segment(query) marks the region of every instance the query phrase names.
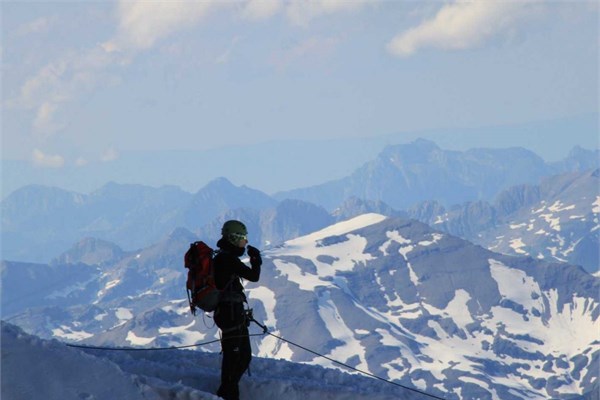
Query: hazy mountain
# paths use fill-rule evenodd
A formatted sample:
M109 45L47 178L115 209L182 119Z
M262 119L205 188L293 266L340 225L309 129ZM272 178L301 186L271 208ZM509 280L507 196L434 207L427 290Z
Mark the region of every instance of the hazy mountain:
M376 213L388 216L399 216L406 217L409 215L405 212L395 210L385 203L380 201L372 201L360 199L356 197L350 197L331 213L335 217L336 221L341 221L349 219L353 217L368 213Z
M538 258L562 261L584 266L589 272L598 271L600 261L598 253L600 226L599 222L600 210L600 170L568 173L545 178L539 185L519 185L508 189L499 194L493 204L484 201L470 202L447 208L436 202L424 202L409 210L408 215L444 231L467 239L493 250L508 254L521 255L530 255Z
M443 208L449 215L447 231L474 240L481 231L496 226L496 219L505 217L528 201L540 201L535 191L520 193L515 189L494 207L484 201L514 182L535 181L549 171L564 168L578 169L593 162L596 153L577 148L562 164L550 167L534 154L524 149L477 149L461 152L443 150L431 142L419 140L411 144L387 147L376 159L346 178L316 187L280 194L281 203L264 193L246 186L236 186L224 178L215 179L193 195L173 186L155 188L139 185L124 185L110 183L87 195L41 186L28 186L14 192L2 202L2 258L30 262L47 262L63 253L75 243L89 237L111 242L125 251L146 247L178 227L184 227L211 243L219 239L220 225L227 219L236 218L247 222L253 242L261 247L272 245L325 226L335 220L341 220L367 212L375 212L390 216L407 215L396 211L409 204L414 204L411 216L432 224L437 223L438 212L432 217L433 208ZM453 202L471 201L468 206L447 206ZM304 198L311 200L291 200L285 197ZM330 215L319 203L332 210ZM530 190L529 185L522 185L524 191ZM428 201L420 206L419 200Z
M504 148L511 146L521 146L531 149L545 160L552 161L562 159L574 142L588 148L598 148L598 112L589 114L543 121L532 121L525 123L472 128L453 128L411 132L397 132L382 136L354 137L345 136L333 139L307 139L293 140L285 139L235 146L207 149L190 148L186 150L134 151L119 151L121 157L110 162L91 161L83 166L68 162L61 168L49 168L42 170L28 160L10 160L11 155L5 154L0 163L2 174L1 195L3 199L17 189L30 184L41 184L58 187L81 193L89 193L117 177L121 183L137 183L158 188L166 184L179 186L187 192L194 193L200 188L219 176L224 176L234 182L240 182L269 194L311 186L346 177L363 164L374 159L386 145L406 143L419 138L425 138L434 142L444 149L464 151L467 147L481 147ZM239 163L231 160L245 160L242 169ZM557 170L552 173L558 173L564 170Z
M191 199L191 195L175 187L152 188L139 185L122 185L110 183L88 195L74 193L55 188L39 186L28 186L16 191L2 201L2 258L33 261L42 260L46 261L56 257L76 242L86 237L94 237L116 243L121 247L128 250L146 246L181 224L174 210L178 210Z
M495 253L415 221L369 213L289 241L263 253L264 264L260 283L246 286L256 316L278 335L353 366L450 399L529 399L568 398L598 391L600 343L597 337L600 281L577 266ZM182 255L194 235L180 229L156 245L127 256L95 276L95 292L75 285L61 292L66 306L14 310L13 322L38 335L88 343L131 346L165 346L189 344L219 337L211 319L190 316L185 295ZM269 337L256 337L253 344L259 356L330 366L329 362ZM13 287L4 283L23 270L23 264L5 263L3 274L3 297L14 295ZM77 297L82 301L74 306L66 300ZM208 350L219 351L216 345Z
M125 253L120 247L113 243L99 239L93 238L84 238L67 251L63 253L52 262L58 264L71 264L82 263L90 265L109 265L114 263L124 257Z
M259 210L244 208L229 210L201 228L197 234L209 243L215 243L221 236L221 228L224 222L231 219L242 220L248 229L250 243L262 248L276 245L288 239L303 235L319 229L333 223L334 218L323 208L307 202L296 200L283 200L274 207Z
M219 178L212 181L194 195L189 203L182 211L182 220L185 227L193 229L208 223L218 216L230 210L240 208L250 208L256 210L260 210L275 206L278 202L264 193L244 186L239 187L234 185L225 178Z
M578 172L582 172L586 170L600 168L600 149L590 150L584 149L579 146L575 146L569 153L565 159L555 163L551 163L550 166L555 169L557 173L569 171Z
M127 251L148 246L178 227L195 230L232 208L243 207L262 209L275 206L277 202L261 192L242 186L238 188L222 177L214 181L193 195L171 186L156 188L139 185L123 185L110 183L88 195L74 193L55 188L39 186L28 186L14 192L2 202L2 258L6 260L47 261L57 257L75 242L91 237L111 242Z
M407 209L422 201L436 200L445 206L471 201L492 199L506 188L517 184L536 183L543 177L564 171L594 168L598 165L597 152L576 148L563 163L548 164L533 152L522 148L490 149L472 149L464 152L443 150L431 141L420 139L411 143L386 147L375 160L367 163L347 177L310 187L277 193L273 196L277 198L295 198L311 202L332 210L347 199L354 196L366 200L383 201L396 209Z
M90 266L82 263L68 264L51 264L15 263L2 261L0 265L2 316L17 314L31 308L46 307L56 307L60 310L73 306L87 303L95 297L103 283L99 276L102 270L97 266ZM60 311L59 313L64 316L66 312Z

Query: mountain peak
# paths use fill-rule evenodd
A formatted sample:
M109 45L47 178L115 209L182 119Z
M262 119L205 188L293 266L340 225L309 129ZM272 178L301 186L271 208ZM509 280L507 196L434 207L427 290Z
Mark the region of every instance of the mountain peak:
M212 180L206 185L204 187L202 190L220 190L233 188L236 186L230 181L224 177L219 177Z
M117 245L111 242L97 238L91 237L85 237L78 242L70 249L63 253L52 262L62 264L72 264L81 262L82 263L90 265L106 265L114 262L120 258L126 253Z
M409 143L405 144L387 145L381 153L381 155L388 155L389 153L414 154L415 152L419 154L425 154L429 153L433 151L440 150L440 147L434 142L427 139L419 138Z

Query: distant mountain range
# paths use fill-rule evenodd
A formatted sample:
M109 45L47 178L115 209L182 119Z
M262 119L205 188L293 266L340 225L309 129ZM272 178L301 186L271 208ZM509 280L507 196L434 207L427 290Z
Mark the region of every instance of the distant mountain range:
M536 184L544 177L571 171L582 171L599 167L599 152L586 150L577 147L573 149L565 160L555 163L547 163L533 152L522 148L492 149L474 149L463 152L442 150L432 141L420 140L404 145L389 146L380 153L376 159L366 164L347 177L311 187L277 193L273 196L278 199L293 198L311 202L332 210L349 197L381 201L398 210L407 209L422 201L435 200L445 206L479 200L491 200L506 188L519 184Z
M598 194L598 177L591 172L598 161L598 152L575 148L562 162L548 164L529 151L517 148L497 150L475 149L465 152L445 151L425 139L408 144L388 147L377 158L346 178L315 187L278 194L274 197L245 186L236 186L224 178L214 180L193 195L174 186L152 187L110 183L87 195L44 186L26 186L12 193L2 203L2 259L9 260L47 263L81 240L94 238L114 243L123 251L134 251L156 242L178 228L184 228L210 243L217 242L223 222L228 219L241 219L249 225L251 242L264 249L347 218L368 212L414 218L448 232L502 252L524 254L547 257L582 265L590 271L598 270L598 257L594 247L598 241L593 204ZM510 228L524 223L536 203L545 202L550 206L562 196L561 187L567 179L580 179L588 183L563 188L570 193L561 202L576 207L568 217L587 215L585 219L575 218L562 222L560 235L527 237ZM569 170L563 177L548 174ZM494 240L501 236L511 238L501 243ZM557 233L555 229L549 229L548 234Z
M592 398L599 389L600 341L597 336L600 313L600 280L576 266L496 253L416 221L371 213L333 224L263 252L263 272L259 283L245 285L256 317L281 336L340 361L399 382L449 399L548 399ZM187 344L219 337L211 319L190 316L184 291L185 273L181 257L195 234L181 227L152 246L132 252L122 252L106 241L85 241L59 257L52 265L2 262L2 316L34 335L96 345L139 346L167 346ZM331 366L328 362L269 337L252 340L258 356ZM217 343L206 350L219 351Z
M224 176L236 184L243 184L270 194L319 184L348 176L358 167L372 160L388 145L410 142L419 138L427 138L445 149L463 151L475 147L505 148L512 146L521 146L532 150L546 160L561 160L575 143L585 148L598 148L598 127L599 113L558 118L551 120L473 128L457 127L416 132L406 131L380 135L369 134L364 137L348 137L291 140L283 133L280 139L252 144L253 138L242 144L208 149L199 148L203 143L173 143L181 149L152 151L119 149L119 158L106 162L90 159L84 166L67 157L62 168L41 168L28 160L11 160L12 154L4 153L0 163L2 174L0 198L4 199L12 192L26 185L37 184L58 187L71 191L88 194L116 178L119 183L135 183L155 187L175 185L192 194L217 177Z

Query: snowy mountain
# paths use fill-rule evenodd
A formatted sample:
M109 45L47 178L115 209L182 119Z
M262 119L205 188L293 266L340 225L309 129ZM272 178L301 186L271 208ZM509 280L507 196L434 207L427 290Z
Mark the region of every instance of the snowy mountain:
M437 202L425 202L408 211L408 215L444 231L467 239L491 250L506 254L521 255L529 255L537 258L568 262L572 264L581 265L589 271L594 272L598 270L600 263L598 247L600 242L600 169L563 174L546 178L538 185L519 185L501 192L493 204L484 201L470 202L447 209Z
M420 139L411 143L386 147L374 160L363 165L347 177L314 186L278 193L273 196L279 199L294 198L312 202L332 211L351 196L367 200L382 201L397 210L407 209L422 201L436 200L445 206L471 201L492 199L505 188L519 184L539 182L540 178L562 172L598 168L598 152L575 148L563 162L549 164L532 152L523 148L489 149L472 149L464 152L443 150L431 141Z
M373 214L365 214L298 238L264 252L263 274L258 284L247 284L247 292L257 320L265 322L272 333L354 367L447 399L532 399L590 397L598 391L600 348L598 329L600 279L575 266L495 253L416 221ZM182 255L194 236L190 231L178 230L155 245L128 255L109 267L85 266L96 278L82 277L78 285L71 282L64 290L52 289L53 303L45 304L46 290L35 305L13 306L9 315L3 306L3 317L37 336L97 345L154 347L186 345L218 338L218 331L207 316L191 317L185 297ZM337 368L333 363L268 335L252 339L257 356ZM24 286L43 286L35 276L28 282L21 263L5 262L2 267L3 302L18 295L8 283L22 278ZM56 271L54 266L32 265L45 280ZM203 349L218 352L216 344Z
M1 345L2 375L1 398L13 400L77 400L84 399L111 400L115 399L146 400L176 399L181 400L218 400L214 393L219 384L220 370L220 358L219 354L179 350L152 352L112 352L84 350L69 347L57 341L47 341L27 334L15 326L2 322L2 341ZM240 384L243 400L285 398L291 400L387 400L397 399L422 400L429 398L416 393L368 379L318 367L279 361L255 358L252 363L252 377L244 376Z
M508 254L517 254L528 255L538 258L559 260L581 265L591 272L599 271L600 261L598 246L600 242L600 169L583 174L573 174L565 175L549 184L540 186L543 196L540 201L523 208L507 218L507 223L494 229L484 232L478 242L493 250Z

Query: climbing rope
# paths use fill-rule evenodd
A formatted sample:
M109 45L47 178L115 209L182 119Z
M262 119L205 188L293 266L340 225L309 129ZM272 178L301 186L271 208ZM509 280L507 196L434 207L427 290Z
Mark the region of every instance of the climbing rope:
M70 347L93 350L122 351L159 351L181 349L204 346L225 340L236 339L236 338L249 337L269 335L277 339L328 360L334 363L354 371L379 380L428 397L439 400L445 400L444 398L413 388L395 382L381 377L366 371L361 370L340 361L334 359L277 335L269 332L267 327L254 319L251 313L249 315L249 321L253 322L263 329L263 333L244 335L240 335L229 337L225 339L217 339L210 341L189 345L165 347L139 348L137 347L109 347L93 346L70 344L65 344Z
M315 355L326 359L334 363L368 376L399 387L414 392L436 399L445 400L444 398L431 394L425 392L414 388L409 387L373 374L369 372L361 370L339 361L319 353L289 340L285 339L270 332L267 332L267 334L292 345L302 349Z
M223 341L224 340L228 340L246 337L260 336L264 336L264 332L259 334L254 334L233 336L223 339L217 339L210 341L189 345L162 347L140 348L142 347L109 347L97 346L81 345L66 343L66 346L76 348L95 350L120 351L159 351L181 349L204 346L207 345Z

